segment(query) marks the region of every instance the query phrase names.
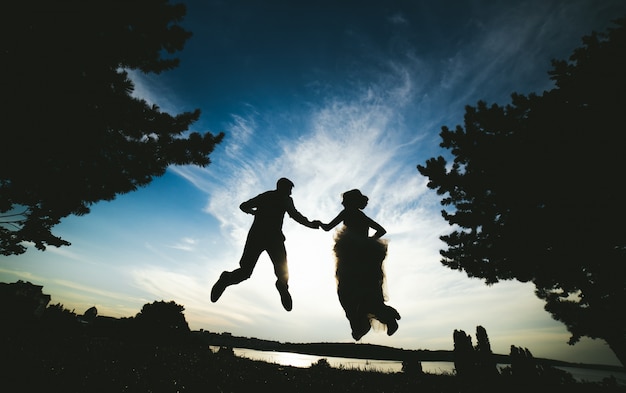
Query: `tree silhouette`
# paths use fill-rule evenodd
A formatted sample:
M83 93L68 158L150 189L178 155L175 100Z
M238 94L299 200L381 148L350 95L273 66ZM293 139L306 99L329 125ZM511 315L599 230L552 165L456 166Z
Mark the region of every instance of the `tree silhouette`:
M499 374L486 330L483 326L476 326L476 337L477 343L474 349L475 349L477 369L480 376L488 378Z
M181 50L191 34L178 25L187 11L182 4L170 5L167 0L134 0L114 2L104 0L51 2L43 0L9 2L3 12L7 20L0 28L0 62L3 66L0 109L5 126L0 136L0 254L11 255L26 252L24 242L32 242L37 249L44 250L49 245L55 246L70 245L68 241L52 234L51 229L65 216L88 214L90 205L102 200L113 200L116 196L149 184L154 177L164 174L167 166L191 164L205 166L211 163L208 156L222 139L223 134L188 132L188 128L199 118L200 110L173 115L163 112L156 106L132 96L134 86L127 71L136 70L146 73L158 73L175 68L180 61L172 55Z
M463 125L453 131L443 126L441 147L449 150L454 157L450 167L443 157L432 158L417 167L420 173L429 178L428 186L442 196L443 216L456 230L441 238L449 247L441 252L443 264L452 269L465 271L468 276L483 278L488 285L511 279L534 283L538 297L546 301L545 309L557 320L563 322L571 334L570 344L575 344L582 336L604 339L622 363L626 364L626 325L621 317L626 299L626 242L623 225L626 218L620 184L626 165L626 156L617 138L624 125L623 114L626 106L626 18L622 18L604 33L594 33L583 38L583 46L575 50L568 61L553 61L553 68L549 73L557 87L540 95L512 95L512 103L505 107L478 102L476 107L467 106Z
M453 333L454 348L453 352L454 356L454 364L457 375L470 377L475 374L476 365L475 364L475 355L471 336L465 333L465 331L455 329Z
M190 330L184 315L184 306L176 304L174 301L167 302L163 301L156 301L152 303L145 304L135 318L136 326L139 330L141 336L150 340L165 341L169 341L181 339L188 337Z
M491 348L488 336L485 328L477 325L476 332L477 345L473 346L471 336L464 331L455 329L453 333L454 347L453 353L456 374L464 378L486 380L499 374L496 365Z

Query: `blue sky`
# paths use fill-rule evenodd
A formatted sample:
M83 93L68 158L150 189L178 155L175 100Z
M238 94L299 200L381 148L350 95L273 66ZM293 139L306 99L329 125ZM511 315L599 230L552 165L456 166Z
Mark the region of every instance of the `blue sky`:
M340 211L341 192L357 187L371 199L365 212L388 230L389 254L386 263L389 303L401 313L400 330L390 338L382 331L371 331L361 341L409 349L453 349L453 329L462 329L474 336L477 324L486 327L494 352L508 353L510 345L528 347L535 356L581 362L620 364L603 341L585 339L575 346L567 346L568 331L545 312L531 285L505 281L492 286L440 265L439 249L445 247L438 237L452 230L441 217L438 195L429 190L415 166L444 152L438 147L440 127L461 124L465 105L473 105L479 100L506 105L512 92L527 93L550 89L550 59L566 59L591 30L601 31L626 10L623 0L440 1L189 1L184 26L194 33L180 56L180 68L156 76L132 73L137 95L173 114L200 108L203 114L191 131L226 132L226 139L217 148L208 167L174 167L147 187L94 206L90 215L65 219L54 231L73 245L43 252L30 248L25 255L5 257L0 265L0 282L27 280L43 286L54 302L81 313L95 304L101 315L134 316L146 302L172 300L185 306L185 316L192 328L287 342L352 341L349 326L335 292L332 232L304 228L286 217L285 226L294 310L286 313L281 306L269 258L263 254L251 279L228 289L216 304L209 302L210 289L221 271L236 268L252 217L238 210L239 203L275 186L276 180L284 175L294 181L293 197L298 210L309 218L328 222Z

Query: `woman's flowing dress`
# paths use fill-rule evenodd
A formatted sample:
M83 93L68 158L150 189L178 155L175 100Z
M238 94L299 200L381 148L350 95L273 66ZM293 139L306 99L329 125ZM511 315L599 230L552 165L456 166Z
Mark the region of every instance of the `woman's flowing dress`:
M385 287L385 276L383 263L387 253L387 241L359 235L345 226L335 234L334 252L336 259L336 269L337 291L340 302L351 325L353 338L357 341L370 330L374 319L385 325L392 320L399 319L399 315L395 309L384 304L386 300Z

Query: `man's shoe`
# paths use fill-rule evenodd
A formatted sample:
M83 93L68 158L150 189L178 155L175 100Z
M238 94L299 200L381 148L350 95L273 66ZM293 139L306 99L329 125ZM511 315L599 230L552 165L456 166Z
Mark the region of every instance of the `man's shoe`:
M226 272L223 272L218 280L214 285L212 288L211 293L211 302L215 303L221 296L228 285L225 281L225 278Z
M282 282L278 281L276 283L276 287L280 294L281 300L281 302L286 311L291 311L292 309L292 299L286 284L282 284L280 283Z

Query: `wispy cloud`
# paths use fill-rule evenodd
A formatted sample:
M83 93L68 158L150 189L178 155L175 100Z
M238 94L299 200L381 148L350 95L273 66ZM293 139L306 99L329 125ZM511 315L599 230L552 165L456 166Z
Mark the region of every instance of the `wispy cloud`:
M441 87L456 95L448 97L460 104L473 104L479 99L504 104L508 103L510 94L514 92L526 93L535 92L539 93L554 86L547 73L551 67L550 60L556 58L566 58L580 42L580 36L591 33L579 30L581 9L586 7L585 1L561 2L544 2L526 1L515 3L494 3L491 10L483 13L484 18L475 15L469 27L473 33L458 44L458 51L449 54L444 61L441 76ZM602 7L598 7L598 14Z
M396 13L388 17L388 21L392 24L399 25L403 25L408 24L408 22L405 16L401 13Z
M182 109L180 104L176 102L178 97L173 91L169 90L168 85L159 82L162 80L160 75L151 74L147 74L137 70L130 69L126 71L134 86L133 96L144 100L150 105L157 105L161 111L175 115L186 110L188 111L193 108Z
M170 246L172 248L184 251L189 251L187 252L194 251L196 248L197 241L196 239L186 238L182 238L176 243Z

